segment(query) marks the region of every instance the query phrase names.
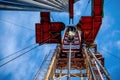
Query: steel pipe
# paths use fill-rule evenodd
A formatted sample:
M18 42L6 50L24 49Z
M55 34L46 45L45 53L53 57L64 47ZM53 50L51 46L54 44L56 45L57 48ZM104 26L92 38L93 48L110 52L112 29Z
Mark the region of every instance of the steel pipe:
M70 45L69 53L68 56L69 54L68 59L68 75L67 80L70 80L70 74L71 62L71 42Z
M108 73L98 60L92 51L89 49L89 51L97 63L103 71L106 76L108 80L112 80L111 79Z
M27 0L17 0L17 1L9 1L9 0L6 1L0 1L0 9L4 10L5 9L7 10L8 9L9 10L9 9L11 10L14 9L14 10L24 10L25 11L26 10L26 11L29 11L29 10L32 11L32 10L35 11L36 10L36 11L42 9L45 11L45 10L49 10L49 11L63 11L62 7L61 8L58 8L51 5L50 4L43 4L43 3L39 3L40 2L32 1L30 0L30 1L27 1ZM5 6L10 6L11 8ZM19 7L19 8L16 8L16 7ZM29 8L29 9L26 9L26 8ZM14 8L12 8L13 6ZM20 9L19 8L20 8ZM25 9L24 9L25 8Z
M88 62L88 65L90 69L92 76L93 80L96 80L95 74L94 74L90 60L88 55L86 47L82 48L84 49L84 51L86 58Z
M101 72L97 63L96 62L95 60L95 64L99 74L101 79L99 80L104 80Z

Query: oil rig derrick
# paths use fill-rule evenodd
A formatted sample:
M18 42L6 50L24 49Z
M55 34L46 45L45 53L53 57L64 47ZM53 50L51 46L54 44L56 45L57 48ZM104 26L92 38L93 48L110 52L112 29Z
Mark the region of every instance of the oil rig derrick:
M66 77L67 80L72 80L72 77L77 77L81 79L79 80L111 80L111 79L108 73L104 67L104 59L102 55L97 51L97 44L94 43L94 41L96 37L100 27L102 23L103 9L103 0L94 0L91 2L92 6L92 15L90 16L82 16L78 23L79 24L77 24L73 26L65 26L65 24L61 22L51 22L50 19L50 13L48 12L41 12L41 23L37 23L36 26L36 43L40 43L39 44L43 43L52 44L50 43L55 43L59 44L56 48L56 49L50 61L47 69L46 72L42 78L40 76L41 75L40 72L37 74L35 75L39 75L39 77L35 76L34 80L62 80L62 78ZM73 24L73 16L74 18L73 9L73 0L69 0L69 19L70 17L69 23L71 23L71 18ZM61 31L64 30L63 38L61 38ZM49 37L49 40L45 42L42 42L48 39Z
M40 76L38 77L36 77L35 80L62 80L62 78L67 77L66 79L69 80L73 80L70 78L75 77L81 78L79 79L81 80L111 80L109 75L105 68L104 67L104 59L102 55L98 52L97 51L97 45L93 43L92 44L88 44L84 42L81 42L81 32L77 30L77 32L75 27L71 27L71 26L67 28L66 29L64 34L64 38L62 40L62 44L61 44L57 46L53 55L51 59L45 74L44 73L44 77L40 78L41 74L35 74ZM44 63L46 62L48 57L47 56L44 62L42 66L41 64L41 67L45 65ZM42 70L41 71L42 73Z
M103 6L104 0L91 0L91 16L81 16L81 18L77 24L70 26L72 25L67 26L62 22L51 22L50 19L50 12L54 11L55 12L68 12L69 14L69 23L74 23L74 3L78 1L79 0L15 0L1 0L0 3L0 9L3 10L7 10L26 11L40 11L40 23L36 23L35 25L36 33L36 43L39 44L54 44L52 43L58 44L54 52L51 52L47 55L46 55L44 60L34 78L34 80L61 80L66 77L66 79L64 80L72 80L72 77L77 77L81 79L79 80L111 80L111 79L107 71L104 66L104 59L102 55L97 51L97 46L94 42L99 30L102 23L103 13ZM64 29L64 33L62 39L61 36L61 31L63 31ZM44 71L42 70L45 69Z
M37 73L35 78L33 79L36 80L62 80L62 78L67 77L67 80L70 80L72 76L73 77L78 77L82 80L111 80L111 79L108 73L104 67L104 59L102 55L97 51L97 44L94 43L94 40L96 36L100 26L102 22L102 17L96 16L95 15L95 19L93 16L82 16L81 20L79 22L76 26L69 26L65 27L64 23L60 22L50 22L50 13L48 12L41 12L41 23L37 23L36 26L36 42L40 44L41 43L45 43L49 44L54 43L58 43L59 45L57 46L55 51L53 55L49 61L50 61L47 69L45 75L44 73L44 77L40 77L42 71L39 71L39 73ZM64 30L63 38L61 38L61 31ZM48 56L45 60L43 64L41 67L45 65L44 63L46 63ZM39 77L36 76L39 75Z

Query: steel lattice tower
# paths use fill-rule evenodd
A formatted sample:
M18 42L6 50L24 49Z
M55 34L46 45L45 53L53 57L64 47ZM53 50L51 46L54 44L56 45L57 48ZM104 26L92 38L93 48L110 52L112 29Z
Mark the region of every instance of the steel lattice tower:
M73 24L74 15L73 10L74 12L74 8L73 4L79 0L1 0L0 3L0 10L4 10L27 11L39 11L42 13L40 14L41 18L40 23L36 23L36 43L41 44L50 44L55 43L59 44L56 48L54 52L54 53L47 55L39 69L34 78L34 80L60 80L64 77L67 77L67 80L71 80L71 77L77 77L81 79L79 80L111 80L111 79L108 73L104 67L104 59L102 55L97 51L97 44L93 43L96 37L100 27L102 23L103 13L103 6L104 0L92 0L91 3L91 16L82 16L78 23L76 25L72 26L67 26L62 22L51 22L50 19L50 13L48 12L68 12L69 14L69 21L70 23L72 18L72 22ZM63 38L61 38L61 31L65 29ZM42 68L44 68L47 70L43 71L42 72ZM47 67L44 66L47 65Z

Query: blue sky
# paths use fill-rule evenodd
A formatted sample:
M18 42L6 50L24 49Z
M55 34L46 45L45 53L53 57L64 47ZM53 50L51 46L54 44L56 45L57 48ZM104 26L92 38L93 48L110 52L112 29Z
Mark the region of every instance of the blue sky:
M19 12L13 11L0 11L0 58L4 57L23 48L35 43L35 23L36 23L40 21L39 16L39 12L29 12L17 11ZM120 59L113 57L113 55L114 55L120 58L120 17L120 12L119 8L120 2L119 0L105 0L104 10L104 14L103 23L97 36L95 41L98 45L98 50L105 58L105 66L110 74L112 78L112 80L117 80L119 79L120 71ZM52 45L44 45L38 48L37 48L29 53L10 63L0 68L0 80L32 80L44 57L50 50L55 48L56 45L54 44L50 44ZM75 4L75 15L74 24L76 24L81 16L82 15L90 15L90 6L88 7L86 11L85 10L86 1L89 1L87 0L81 0ZM68 25L68 14L66 13L60 13L56 12L58 13L53 13L51 14L55 21L61 21ZM1 61L0 64L1 64L5 61Z

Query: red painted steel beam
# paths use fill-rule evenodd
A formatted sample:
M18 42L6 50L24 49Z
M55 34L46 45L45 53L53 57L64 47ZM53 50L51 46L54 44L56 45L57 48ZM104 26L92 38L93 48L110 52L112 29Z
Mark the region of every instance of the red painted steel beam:
M70 18L74 19L73 18L74 16L74 9L73 4L74 6L74 0L69 0L69 14Z
M69 0L69 19L70 17L69 24L71 20L72 18L72 22L73 24L74 12L74 0Z
M50 13L48 12L41 12L40 17L41 15L41 21L40 22L42 23L36 23L36 43L40 43L38 44L43 43L50 43L48 44L55 43L61 43L61 31L64 30L65 26L64 23L60 22L50 22Z
M93 3L92 10L93 8L92 12L92 16L82 16L81 19L77 25L77 28L83 32L82 36L82 40L88 42L89 43L93 43L96 37L102 23L103 9L103 0L93 0L93 1L92 5Z

